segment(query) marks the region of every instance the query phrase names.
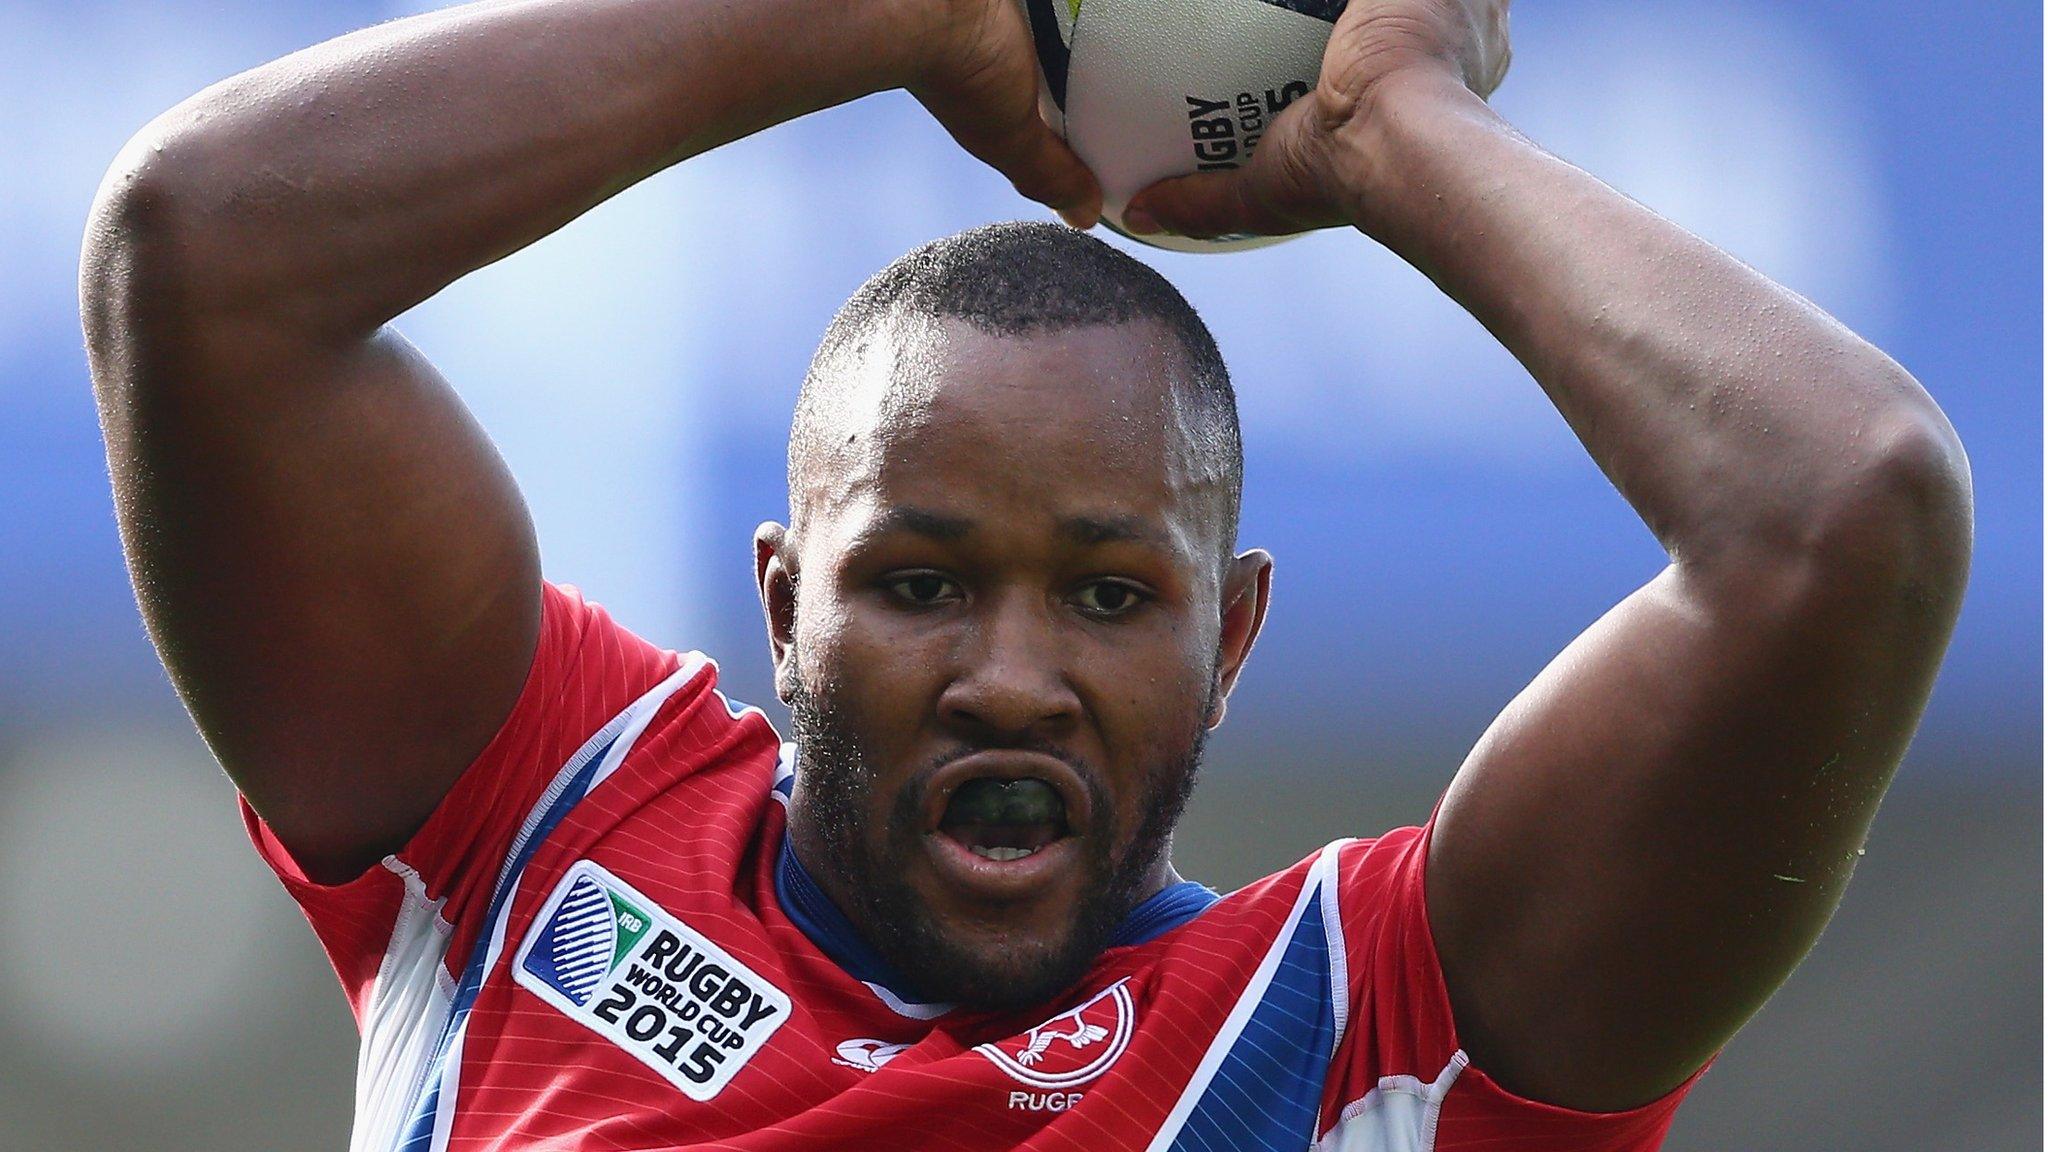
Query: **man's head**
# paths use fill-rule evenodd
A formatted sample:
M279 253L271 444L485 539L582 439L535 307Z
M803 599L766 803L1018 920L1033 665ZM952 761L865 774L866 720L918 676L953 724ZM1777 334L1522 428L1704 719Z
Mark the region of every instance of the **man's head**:
M1211 336L1181 295L1149 268L1093 239L1056 225L980 228L916 250L869 280L834 319L807 375L790 438L790 526L764 525L757 535L757 569L781 698L791 706L801 758L790 831L799 856L872 944L924 997L993 1006L1037 1002L1076 980L1125 913L1172 876L1166 849L1201 753L1264 614L1271 562L1262 552L1233 555L1242 467L1234 395Z

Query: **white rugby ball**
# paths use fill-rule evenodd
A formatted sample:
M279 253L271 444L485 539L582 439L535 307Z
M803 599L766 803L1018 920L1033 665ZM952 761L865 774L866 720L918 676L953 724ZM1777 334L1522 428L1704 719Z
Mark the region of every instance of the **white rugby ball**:
M1123 235L1122 212L1134 194L1160 179L1200 171L1236 168L1247 161L1278 111L1313 88L1334 22L1346 0L1019 0L1029 21L1041 69L1041 111L1101 180L1105 201L1104 222ZM1205 241L1158 234L1131 238L1162 248L1190 252L1243 250L1279 242L1288 237L1227 237Z

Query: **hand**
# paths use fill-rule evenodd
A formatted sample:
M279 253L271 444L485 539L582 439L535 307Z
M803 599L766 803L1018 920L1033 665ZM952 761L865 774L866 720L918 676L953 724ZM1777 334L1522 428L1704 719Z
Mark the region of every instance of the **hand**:
M1356 160L1346 142L1349 133L1371 119L1377 102L1391 89L1411 83L1468 91L1483 100L1498 87L1509 65L1508 0L1352 0L1333 28L1316 88L1276 117L1248 164L1234 171L1205 173L1162 181L1134 197L1125 224L1141 232L1151 225L1198 239L1229 234L1279 235L1354 223Z
M906 87L966 150L1007 176L1020 194L1051 207L1070 225L1083 230L1093 226L1101 214L1102 194L1094 175L1038 114L1039 78L1034 47L1021 7L1012 0L938 0L936 25L922 42L930 45L917 78Z

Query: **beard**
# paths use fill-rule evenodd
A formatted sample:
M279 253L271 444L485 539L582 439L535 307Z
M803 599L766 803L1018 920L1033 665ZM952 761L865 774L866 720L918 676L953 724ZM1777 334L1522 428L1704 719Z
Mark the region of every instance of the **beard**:
M796 682L786 694L797 746L804 813L828 857L820 862L841 880L834 899L865 939L918 999L995 1010L1042 1004L1078 981L1107 946L1118 925L1146 894L1140 889L1163 853L1193 789L1217 683L1212 673L1210 698L1195 712L1183 741L1142 768L1142 819L1128 846L1115 848L1116 812L1098 772L1056 746L1036 742L966 745L916 769L888 805L879 838L869 829L878 769L856 720ZM928 780L946 763L991 748L1031 751L1059 758L1073 768L1090 795L1091 826L1068 829L1078 841L1085 873L1081 896L1060 938L1005 939L999 947L977 948L949 933L907 879L905 865L924 853L922 817Z

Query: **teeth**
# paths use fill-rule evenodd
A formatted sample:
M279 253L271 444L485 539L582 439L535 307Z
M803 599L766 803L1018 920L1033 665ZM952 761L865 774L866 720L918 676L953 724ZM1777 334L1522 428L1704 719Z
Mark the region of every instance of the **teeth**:
M970 851L984 858L1004 862L1019 860L1034 854L1035 850L1019 847L970 845Z

